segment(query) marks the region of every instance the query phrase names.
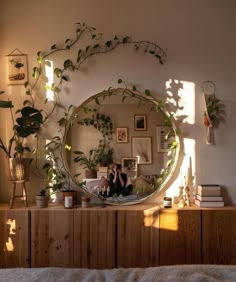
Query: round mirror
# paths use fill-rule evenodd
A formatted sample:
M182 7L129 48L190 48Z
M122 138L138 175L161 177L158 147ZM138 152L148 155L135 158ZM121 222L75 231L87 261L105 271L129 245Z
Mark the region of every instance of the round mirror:
M148 93L144 94L125 88L117 88L104 91L91 97L73 111L69 121L65 139L65 143L66 147L71 149L65 153L65 161L72 179L77 184L83 182L85 183L84 188L89 195L99 198L107 204L132 204L139 203L159 192L164 190L173 180L180 152L180 143L175 122L172 115L168 113L164 106L163 101L156 100Z

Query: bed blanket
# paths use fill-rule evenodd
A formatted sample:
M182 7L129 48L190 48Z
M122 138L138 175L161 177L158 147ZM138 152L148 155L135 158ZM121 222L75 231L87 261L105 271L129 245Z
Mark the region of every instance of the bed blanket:
M18 281L22 282L27 281L34 282L38 281L49 282L72 281L95 282L131 282L138 281L142 282L163 281L171 281L175 282L182 281L190 282L194 281L199 282L236 281L236 266L214 265L178 265L176 266L165 266L145 268L122 268L107 270L96 270L81 268L24 268L0 269L0 281L13 282Z

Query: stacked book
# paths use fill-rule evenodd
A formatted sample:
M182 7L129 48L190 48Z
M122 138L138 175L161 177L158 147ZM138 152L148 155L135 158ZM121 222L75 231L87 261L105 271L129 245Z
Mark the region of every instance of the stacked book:
M221 187L220 185L212 184L208 185L207 184L203 185L198 185L197 190L197 192L195 200L195 204L200 207L223 207L224 205L223 197L222 196L221 191Z

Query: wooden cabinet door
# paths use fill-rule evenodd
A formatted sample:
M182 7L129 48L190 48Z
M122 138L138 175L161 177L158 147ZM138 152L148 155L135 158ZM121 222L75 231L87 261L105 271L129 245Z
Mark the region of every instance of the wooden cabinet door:
M236 264L236 210L234 209L227 210L226 208L221 210L202 210L202 254L203 252L202 259L204 264Z
M113 210L106 210L99 208L93 210L91 209L83 209L74 211L74 267L81 267L101 269L110 268L115 268L115 259L116 233L115 235L116 227L115 229L116 212Z
M72 267L73 265L73 210L63 210L38 209L36 210L31 210L31 253L32 267Z
M0 242L1 246L0 251L0 268L25 267L30 267L29 238L29 210L0 210Z
M153 208L144 210L141 210L133 208L132 210L118 210L117 213L117 267L148 267L155 266L159 265L159 226L158 209Z
M197 264L201 263L201 210L193 210L189 209L187 210L161 209L160 212L160 265L188 264Z

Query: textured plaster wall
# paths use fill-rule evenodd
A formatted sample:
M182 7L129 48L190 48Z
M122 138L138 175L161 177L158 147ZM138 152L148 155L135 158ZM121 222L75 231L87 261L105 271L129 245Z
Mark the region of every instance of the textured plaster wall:
M179 82L186 82L186 85L191 85L191 91L185 91L185 97L189 102L193 97L194 105L184 107L186 118L181 128L184 136L194 141L193 164L193 171L196 183L220 183L226 190L231 202L236 203L235 180L235 151L236 135L234 130L236 102L235 87L236 44L235 31L236 20L235 16L236 4L235 0L150 0L146 1L134 0L102 0L98 1L86 0L43 0L39 1L31 0L0 0L0 88L8 93L10 99L14 99L16 107L25 97L23 86L6 86L6 72L5 55L17 48L28 55L30 71L35 63L35 55L38 50L46 50L55 43L62 42L69 37L73 37L75 28L74 23L80 21L96 27L98 31L103 33L104 39L109 39L116 35L128 35L138 40L144 39L154 41L167 50L167 63L161 66L149 56L140 53L136 54L130 48L121 48L112 53L91 59L82 73L73 74L69 89L65 89L61 100L65 105L74 104L79 104L91 95L97 93L110 86L116 86L116 81L120 77L135 84L142 89L149 88L155 93L163 96L168 95L166 82L170 80L175 81L177 88ZM216 84L217 90L216 94L225 105L225 122L220 124L219 128L214 130L216 145L210 146L205 145L206 128L202 124L202 114L204 110L204 103L201 85L204 80L212 80ZM0 201L8 201L9 195L9 185L4 173L4 154L0 153L0 167L1 171L0 184ZM0 111L0 135L7 139L11 131L8 112ZM41 185L39 180L33 176L29 184L31 201ZM188 122L188 115L193 115L193 123ZM49 128L52 135L54 131Z

